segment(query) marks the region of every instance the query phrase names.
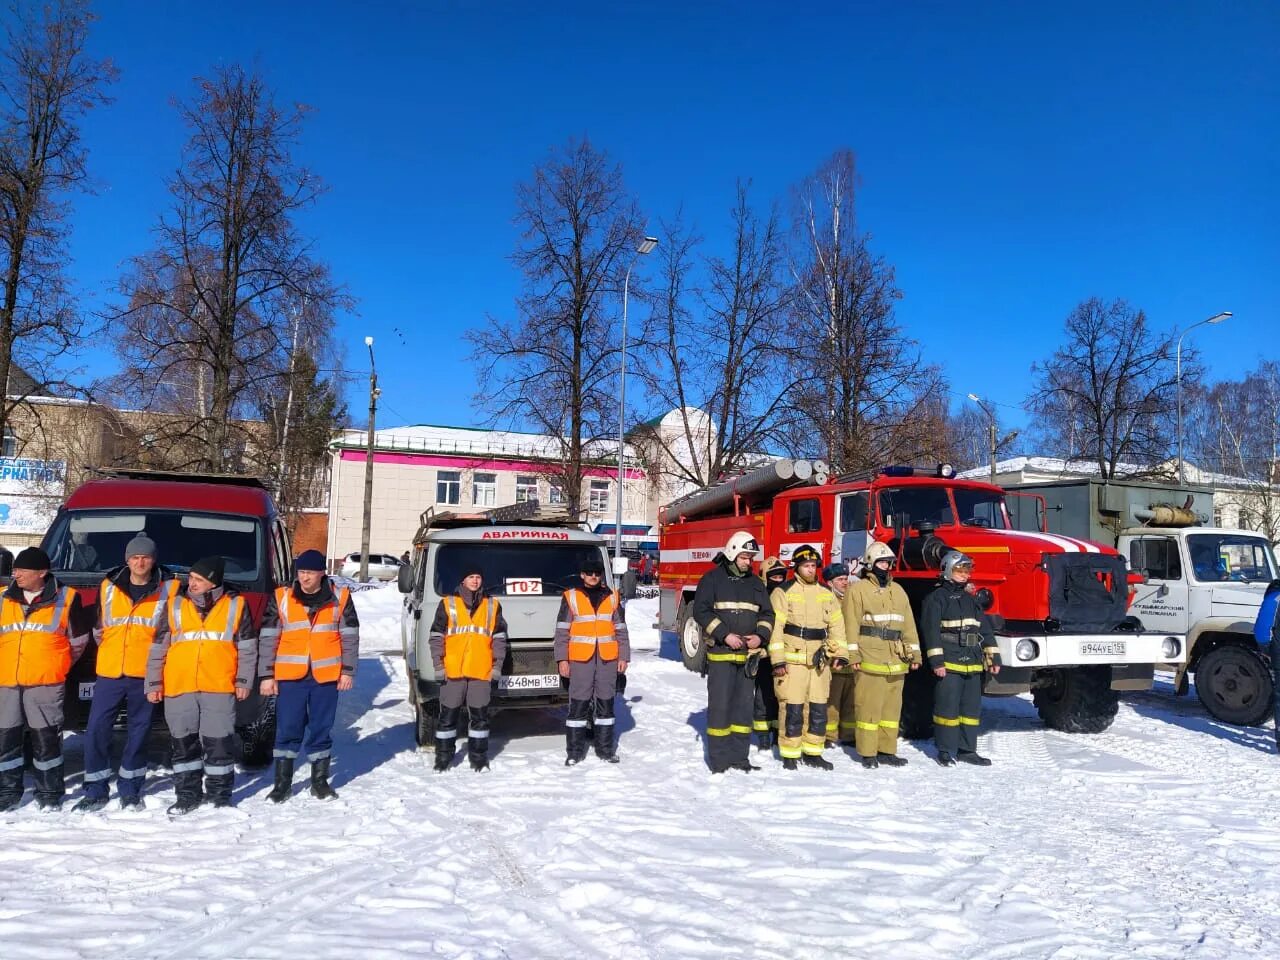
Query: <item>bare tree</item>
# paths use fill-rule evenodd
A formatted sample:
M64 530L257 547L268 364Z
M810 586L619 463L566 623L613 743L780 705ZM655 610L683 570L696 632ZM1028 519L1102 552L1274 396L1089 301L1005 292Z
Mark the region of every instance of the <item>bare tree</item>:
M730 214L732 244L723 256L708 256L702 262L706 285L698 288L690 283L700 238L678 218L662 224L661 289L651 296L654 307L644 338L642 371L652 405L676 414L675 428L651 427L643 431L639 444L652 450L653 466L683 486L703 486L750 466L753 460L781 447L778 429L787 392L780 340L784 334L789 292L785 277L784 241L776 209L761 215L750 204L749 183L739 182Z
M928 455L940 448L939 417L945 418L945 393L940 369L923 362L918 344L907 336L893 314L901 295L891 264L870 250L870 235L858 231L855 213L856 167L852 151L837 152L796 189L793 313L789 339L790 371L798 386L790 407L795 413L788 430L794 452L825 456L837 473L872 468L882 463Z
M1176 403L1175 338L1150 329L1145 314L1122 300L1105 302L1095 297L1081 303L1066 318L1064 343L1046 360L1032 365L1033 376L1041 385L1026 402L1027 411L1038 417L1041 440L1064 459L1087 459L1096 463L1102 478L1157 472L1160 464L1169 454L1176 428ZM1182 363L1183 389L1193 386L1202 376L1196 351L1184 349Z
M495 425L530 425L556 439L558 464L547 476L562 489L569 513L580 513L582 481L597 439L609 436L617 415L618 338L612 334L612 320L626 270L643 230L638 206L625 189L621 167L585 139L552 150L527 181L516 186L516 222L521 236L512 260L524 275L523 291L517 302L514 321L495 320L467 333L481 386L475 401Z
M13 407L58 382L53 363L78 344L82 324L61 269L66 260L68 193L87 187L86 151L81 140L80 124L88 110L107 102L104 90L116 75L110 62L91 59L85 48L93 18L86 3L75 0L57 0L42 6L19 6L14 9L0 57L0 264L0 435L4 434ZM13 376L16 368L30 376Z
M195 99L176 105L191 133L172 183L173 207L160 218L157 248L134 259L120 286L126 303L107 317L124 367L123 376L146 409L169 414L159 423L178 466L210 470L245 469L246 453L269 442L242 422L259 412L264 394L286 388L297 323L301 317L304 339L317 353L331 331L334 310L350 303L293 222L296 215L316 200L323 190L318 176L292 159L307 108L280 108L261 75L236 65L216 68L211 77L198 79Z

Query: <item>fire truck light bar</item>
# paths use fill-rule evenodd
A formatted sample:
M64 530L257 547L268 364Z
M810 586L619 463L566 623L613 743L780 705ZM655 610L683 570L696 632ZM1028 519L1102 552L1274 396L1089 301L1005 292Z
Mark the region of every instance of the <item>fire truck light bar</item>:
M929 470L908 465L890 465L882 468L881 475L895 477L924 476L931 474ZM949 463L939 463L932 473L938 477L945 479L953 478L956 473L954 466Z

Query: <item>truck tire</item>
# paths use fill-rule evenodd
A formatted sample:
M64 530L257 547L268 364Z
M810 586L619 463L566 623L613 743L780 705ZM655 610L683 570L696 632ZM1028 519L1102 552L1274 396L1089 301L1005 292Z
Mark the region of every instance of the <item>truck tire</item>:
M677 619L677 632L682 660L686 669L702 674L705 668L706 647L700 627L692 617L691 604L683 603Z
M265 767L271 764L276 730L276 697L263 697L261 710L257 718L250 724L240 730L241 740L241 762L244 767L253 768Z
M429 748L434 749L439 707L439 699L418 699L414 706L415 712L415 740L419 748Z
M1053 670L1054 681L1033 691L1033 701L1043 722L1051 729L1069 733L1100 733L1109 728L1118 712L1119 694L1110 688L1111 672L1109 667L1097 666Z
M1229 724L1244 726L1257 726L1271 716L1274 691L1273 681L1269 668L1255 652L1238 644L1228 643L1217 647L1200 659L1195 670L1195 683L1197 694L1207 711L1216 719Z
M933 707L937 679L925 665L919 669L908 673L904 681L903 700L899 724L899 733L901 738L911 740L923 740L933 737Z

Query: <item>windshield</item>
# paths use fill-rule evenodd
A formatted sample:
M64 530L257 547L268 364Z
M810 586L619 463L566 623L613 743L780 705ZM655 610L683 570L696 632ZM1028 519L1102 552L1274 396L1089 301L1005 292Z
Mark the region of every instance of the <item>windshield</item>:
M181 511L132 510L128 511L75 511L62 514L48 535L47 548L55 573L104 573L123 565L127 543L139 533L144 533L157 544L159 563L175 573L186 573L199 558L221 555L225 560L225 577L229 582L250 583L260 579L259 560L262 554L259 522L249 518Z
M1268 582L1276 577L1274 560L1269 543L1264 538L1236 534L1204 534L1188 535L1188 547L1195 578L1203 582Z
M1008 526L1004 503L1004 496L995 492L961 488L955 488L953 494L959 520L962 525L1005 530Z
M604 562L600 547L589 543L539 544L497 544L487 542L441 544L435 556L435 593L444 596L456 590L463 574L477 567L483 572L485 590L494 595L557 595L566 589L580 585L579 574L582 562L588 558Z

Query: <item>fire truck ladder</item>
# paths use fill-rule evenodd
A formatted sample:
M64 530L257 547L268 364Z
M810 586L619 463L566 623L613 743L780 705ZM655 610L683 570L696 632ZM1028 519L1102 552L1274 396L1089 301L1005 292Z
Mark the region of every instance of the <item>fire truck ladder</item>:
M420 524L413 540L414 546L421 545L432 530L516 523L543 526L568 526L578 522L563 507L542 505L536 498L523 502L476 511L449 511L437 512L435 507L430 507L420 515Z

